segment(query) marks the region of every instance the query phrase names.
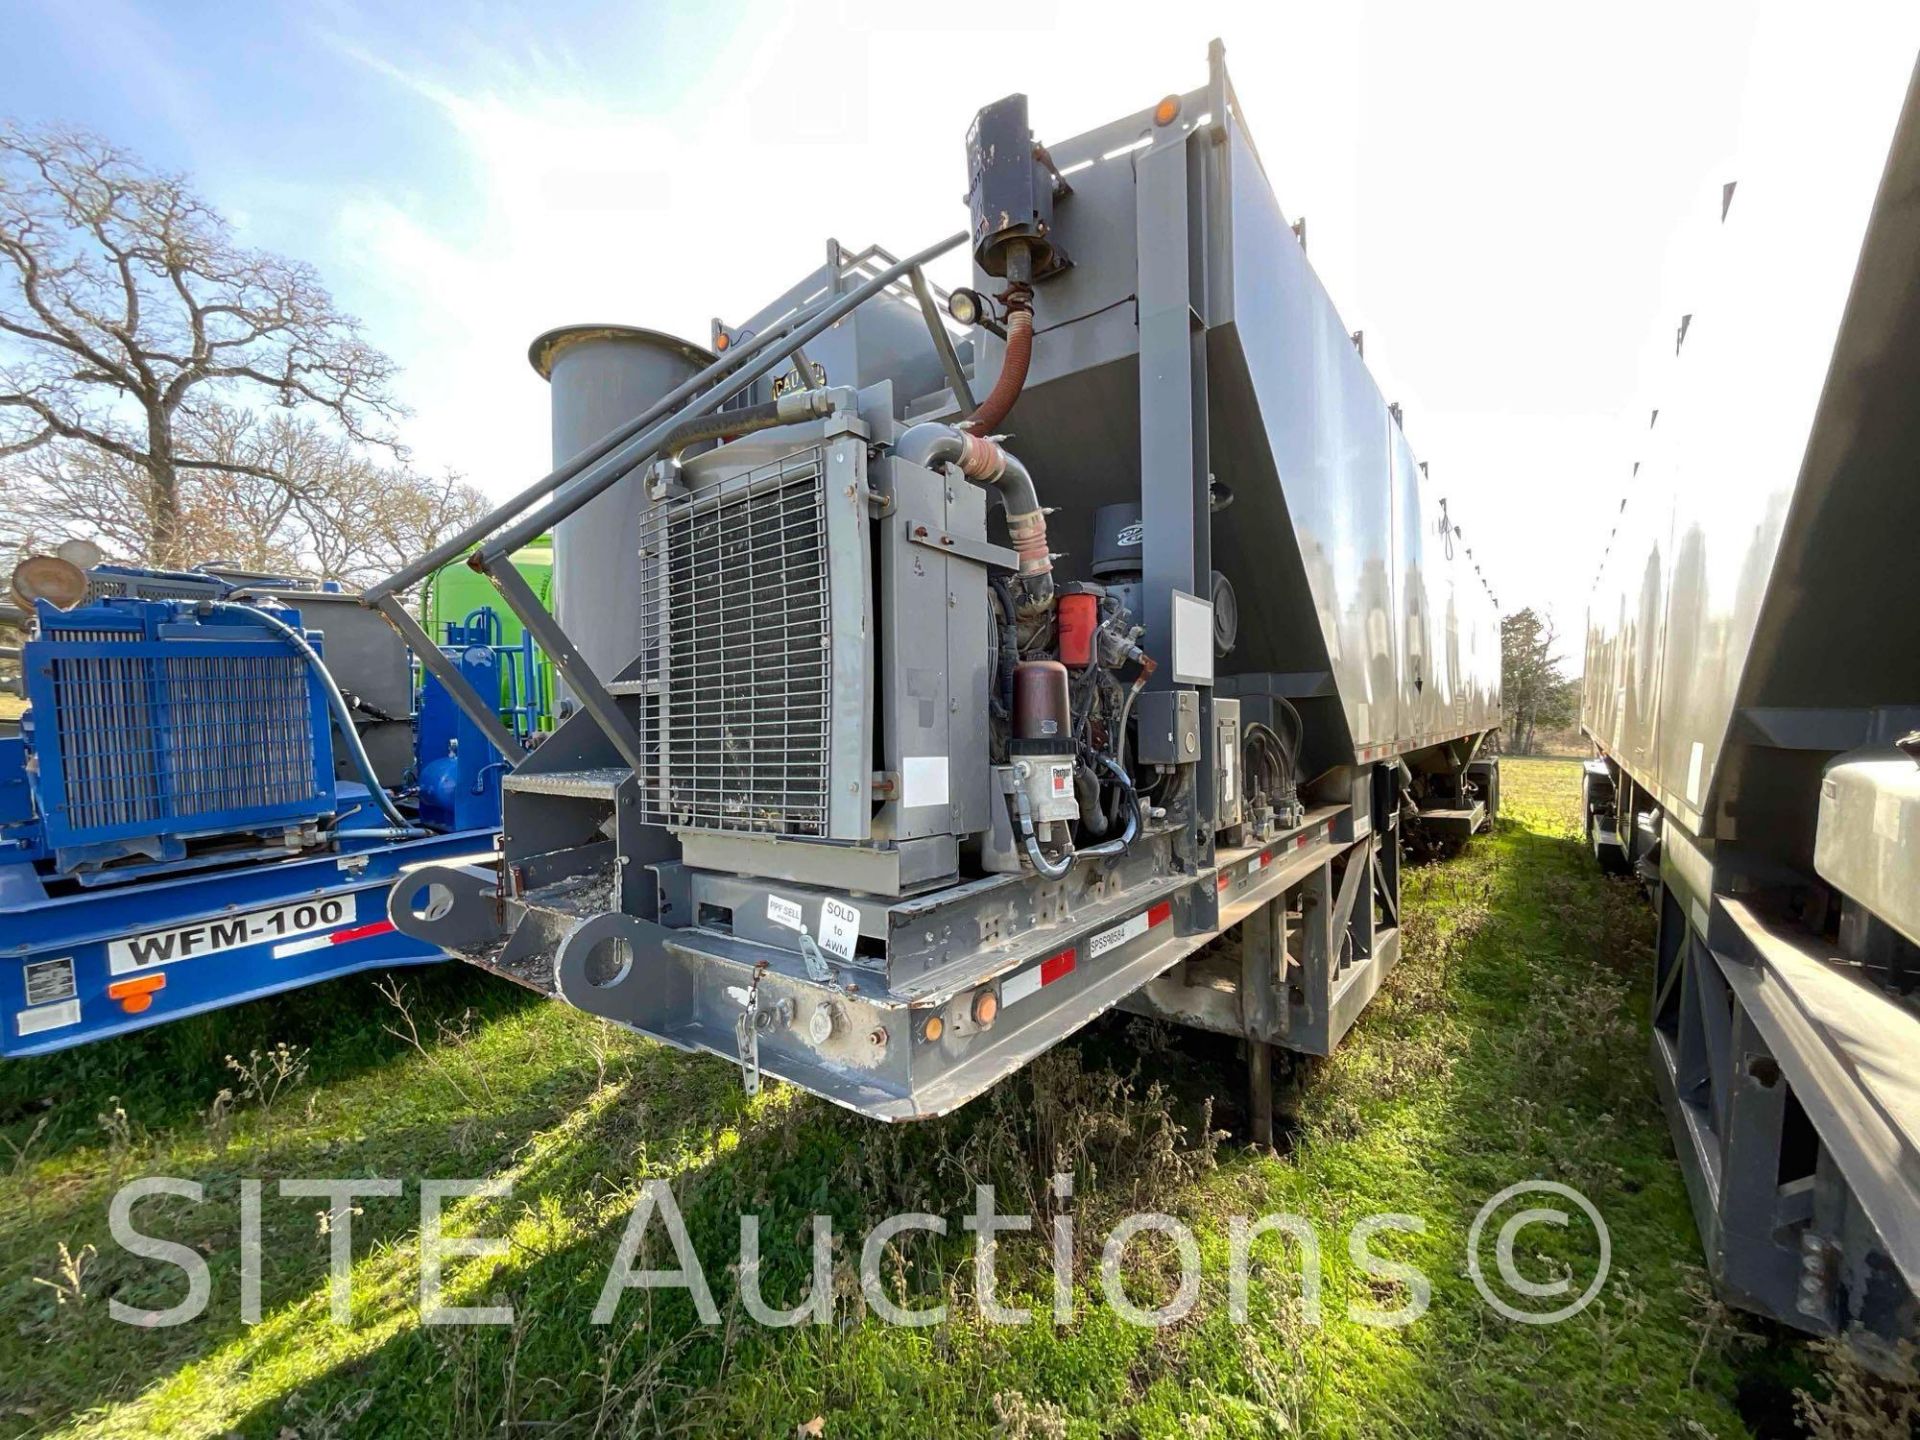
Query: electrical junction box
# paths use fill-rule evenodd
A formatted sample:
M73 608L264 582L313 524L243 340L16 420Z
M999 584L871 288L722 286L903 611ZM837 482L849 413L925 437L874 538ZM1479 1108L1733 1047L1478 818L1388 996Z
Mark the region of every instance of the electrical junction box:
M1198 693L1192 690L1148 691L1139 698L1138 749L1141 761L1158 764L1192 764L1199 760L1199 722Z

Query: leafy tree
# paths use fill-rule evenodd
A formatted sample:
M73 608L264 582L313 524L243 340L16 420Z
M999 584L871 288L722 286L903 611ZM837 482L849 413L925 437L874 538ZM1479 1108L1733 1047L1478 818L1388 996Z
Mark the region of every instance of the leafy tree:
M244 490L248 481L287 488L289 506L299 486L269 444L222 445L235 413L265 405L323 420L351 446L373 445L400 454L389 427L402 411L389 391L394 362L363 339L357 321L340 311L310 266L239 246L227 222L178 177L156 173L101 138L71 129L0 126L0 460L34 458L32 473L11 477L9 492L40 493L54 474L72 471L64 490L129 487L109 539L125 557L173 566L196 560L198 512L221 487L210 476ZM313 432L301 432L302 449L311 454Z
M1581 682L1561 675L1561 659L1553 653L1559 638L1552 619L1527 608L1501 618L1503 706L1506 714L1505 735L1513 753L1532 754L1540 733L1567 729L1577 720Z

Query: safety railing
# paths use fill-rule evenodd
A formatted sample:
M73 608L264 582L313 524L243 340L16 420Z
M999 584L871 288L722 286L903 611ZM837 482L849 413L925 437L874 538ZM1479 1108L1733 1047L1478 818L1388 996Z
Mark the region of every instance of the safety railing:
M614 698L509 559L514 552L655 459L672 429L716 410L789 359L810 375L803 347L867 301L906 280L924 313L932 342L960 405L972 409L970 392L922 271L925 265L968 240L964 230L877 271L849 290L830 292L800 306L756 335L727 349L711 365L447 541L362 593L361 603L378 610L504 756L519 753L496 708L479 695L399 599L402 593L463 553L472 569L486 575L570 688L576 700L631 768L643 768L644 743Z

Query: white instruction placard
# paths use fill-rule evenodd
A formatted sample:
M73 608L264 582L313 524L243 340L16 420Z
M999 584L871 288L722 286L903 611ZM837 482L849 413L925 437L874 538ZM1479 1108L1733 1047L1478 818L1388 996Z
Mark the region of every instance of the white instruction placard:
M905 809L949 804L949 764L945 755L927 757L903 756L902 765L901 803Z
M804 930L803 910L799 904L782 897L770 894L767 903L767 918L773 924L798 931Z

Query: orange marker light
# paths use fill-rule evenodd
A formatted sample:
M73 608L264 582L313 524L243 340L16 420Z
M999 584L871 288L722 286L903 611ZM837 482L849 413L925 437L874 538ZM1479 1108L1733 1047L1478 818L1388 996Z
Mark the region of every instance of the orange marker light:
M972 1017L975 1023L983 1028L990 1027L997 1016L999 1001L997 995L989 988L976 993L972 1005Z
M166 986L166 975L162 972L152 972L129 979L112 982L107 988L107 995L118 1002L126 1013L137 1014L145 1011L151 1007L153 994Z
M1178 95L1169 95L1159 102L1154 111L1154 120L1157 125L1164 126L1173 122L1179 116L1181 103Z
M921 1033L923 1041L930 1043L938 1041L944 1031L944 1021L937 1015L929 1015L923 1023Z
M725 332L721 332L715 337L714 347L716 351L725 351L729 346L731 342L731 337Z

